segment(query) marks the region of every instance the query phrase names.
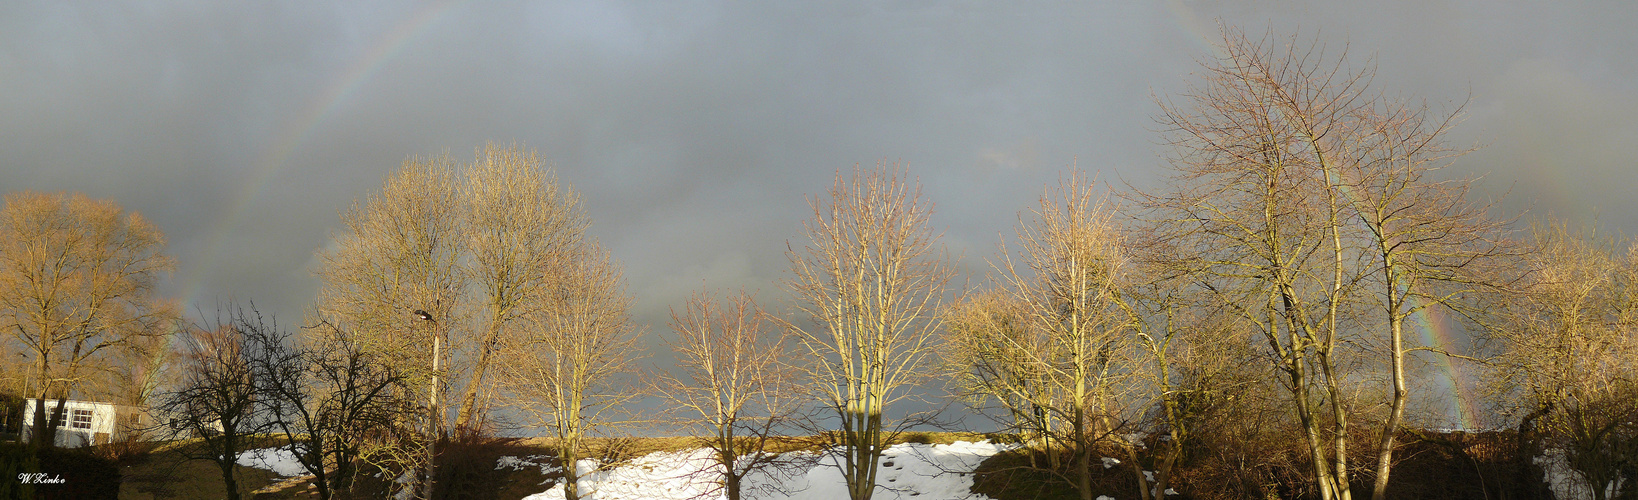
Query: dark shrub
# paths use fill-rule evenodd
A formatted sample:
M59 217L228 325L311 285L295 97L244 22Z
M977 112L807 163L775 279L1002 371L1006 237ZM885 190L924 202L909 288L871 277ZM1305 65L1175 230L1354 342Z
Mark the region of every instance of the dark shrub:
M20 474L31 472L37 472L39 468L37 461L26 445L10 442L0 442L0 500L15 500L32 499L35 495L33 485L22 482Z
M496 469L496 459L503 455L530 455L538 452L518 445L515 439L499 438L477 435L462 435L440 444L435 497L441 499L496 498L507 484L510 471Z
M28 445L13 443L0 443L0 472L5 473L5 481L0 483L0 499L117 499L121 479L118 467L111 461L97 456L87 449L67 449L45 448L31 451ZM30 484L24 484L22 474L33 474L27 478Z

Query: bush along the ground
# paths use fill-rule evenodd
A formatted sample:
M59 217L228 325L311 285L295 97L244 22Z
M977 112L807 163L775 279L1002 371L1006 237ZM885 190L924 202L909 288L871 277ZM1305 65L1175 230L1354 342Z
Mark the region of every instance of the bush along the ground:
M0 442L0 500L11 500L30 499L34 498L34 488L31 482L23 480L24 474L39 470L38 462L34 454L27 446L11 442Z
M1394 475L1389 479L1388 498L1430 498L1470 500L1553 498L1534 459L1543 452L1521 444L1515 431L1473 433L1408 430L1401 435ZM1317 499L1317 491L1304 471L1308 468L1307 457L1295 444L1256 446L1242 442L1242 449L1191 449L1179 465L1168 500L1267 499ZM990 457L976 469L972 491L998 500L1047 499L1080 499L1073 482L1073 458L1057 448L1059 468L1053 470L1048 452L1038 447L1022 447ZM1136 498L1138 494L1131 463L1093 463L1092 497ZM1374 478L1368 470L1357 470L1350 482L1356 499L1368 494ZM1100 448L1096 457L1123 457L1123 451ZM1022 443L1015 435L992 435L992 441ZM1139 466L1152 471L1151 457L1141 456ZM1373 450L1353 450L1363 458Z
M98 456L88 449L31 448L28 444L0 443L0 472L5 474L4 481L0 483L0 499L112 499L117 498L121 476L118 468L112 461Z

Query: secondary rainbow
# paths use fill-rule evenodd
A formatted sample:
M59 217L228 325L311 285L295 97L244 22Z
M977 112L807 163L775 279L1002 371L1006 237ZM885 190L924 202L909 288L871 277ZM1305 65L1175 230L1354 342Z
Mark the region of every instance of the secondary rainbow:
M291 156L340 105L351 97L384 65L412 41L422 35L460 1L450 0L427 5L412 13L365 48L352 64L338 74L300 109L253 164L251 173L235 192L230 206L211 222L205 248L183 285L183 299L194 303L203 286L203 276L214 268L227 235L241 222L247 208L262 192L264 186L282 170Z

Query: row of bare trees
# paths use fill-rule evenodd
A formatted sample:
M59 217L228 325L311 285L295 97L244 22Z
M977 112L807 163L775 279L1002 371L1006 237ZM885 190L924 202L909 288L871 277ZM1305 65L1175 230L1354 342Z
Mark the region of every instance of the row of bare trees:
M817 406L839 424L831 434L852 499L876 493L875 465L895 433L930 419L889 411L925 388L938 349L960 396L1049 451L1046 463L1090 498L1095 461L1109 444L1158 470L1152 485L1140 466L1131 468L1144 498L1166 491L1196 434L1224 431L1208 414L1265 386L1285 392L1278 411L1294 422L1306 449L1314 497L1351 498L1349 447L1375 446L1374 497L1384 495L1411 388L1408 353L1440 349L1411 343L1404 334L1408 317L1427 308L1442 308L1505 340L1511 376L1533 377L1534 420L1551 422L1561 443L1585 443L1573 456L1579 471L1597 459L1613 475L1632 434L1619 403L1630 385L1621 339L1631 337L1625 308L1590 314L1607 330L1592 354L1522 354L1552 326L1519 329L1530 322L1578 321L1552 286L1603 286L1594 305L1620 306L1628 277L1605 263L1599 279L1551 277L1583 243L1562 229L1533 244L1509 244L1486 206L1466 201L1469 182L1432 177L1449 156L1439 139L1448 121L1424 122L1425 108L1372 106L1331 113L1341 122L1255 145L1290 126L1209 106L1232 99L1217 93L1233 87L1279 97L1282 73L1316 77L1312 70L1270 69L1271 44L1230 37L1242 60L1186 112L1170 109L1180 174L1171 192L1130 194L1131 211L1119 211L1078 171L1044 194L1039 208L1021 217L1015 251L1005 246L993 262L995 282L945 306L950 265L929 225L930 208L901 170L881 167L839 176L828 197L815 198L805 246L790 250L796 319L766 313L744 294L725 297L704 290L673 315L679 371L659 377L658 392L701 423L728 498L739 498L749 473L777 462L768 445L803 406ZM465 293L462 248L439 247L460 225L362 225L367 217L412 222L449 205L436 200L387 218L389 200L423 195L453 177L439 162L411 162L366 209L353 211L355 245L374 226L409 250L395 254L366 246L385 280L358 289L397 290L435 305L414 311L458 326L413 321L402 298L374 298L378 336L329 323L317 336L373 354L395 375L396 401L414 401L435 375L424 348L459 329L469 333L466 369L483 372L484 358L509 360L496 366L503 399L555 434L565 466L580 456L588 432L637 395L632 378L636 337L616 269L606 254L565 252L515 268L548 292L524 300L487 302L485 320L456 323ZM414 416L437 410L415 403L377 427L408 429ZM1575 366L1553 378L1531 363L1543 358ZM1297 117L1303 104L1277 100L1259 109ZM1348 426L1359 418L1378 429L1364 445ZM409 444L394 456L408 471L420 449ZM578 498L577 467L566 466L566 494ZM332 466L370 453L334 448ZM496 273L481 290L512 289ZM1143 442L1133 432L1163 432L1167 440ZM1264 128L1225 133L1235 123L1261 123ZM1588 366L1600 367L1599 378L1571 378ZM1526 272L1509 272L1523 255L1534 259ZM1585 417L1596 411L1607 418L1599 428ZM499 251L491 261L522 258ZM1366 152L1361 144L1394 145ZM1616 476L1588 476L1599 485Z
M931 223L932 208L903 168L885 165L840 173L788 250L790 315L766 312L746 295L701 291L671 317L678 366L649 385L698 426L728 498L744 496L750 473L778 463L769 447L780 433L824 430L853 500L870 499L877 492L877 462L899 432L936 421L916 403L942 374L959 398L1046 454L1042 465L1091 499L1098 461L1111 449L1125 455L1142 499L1161 497L1204 444L1260 432L1261 423L1291 426L1302 451L1300 496L1351 500L1358 475L1368 476L1373 500L1385 499L1419 378L1417 360L1453 356L1496 369L1496 403L1518 416L1532 456L1544 445L1559 449L1600 499L1631 479L1638 438L1634 352L1638 321L1638 246L1547 223L1521 242L1492 205L1472 198L1473 179L1444 172L1462 152L1445 138L1461 108L1446 113L1372 88L1372 74L1295 37L1254 39L1226 29L1221 56L1204 62L1203 79L1178 96L1158 99L1171 174L1167 185L1106 195L1083 172L1072 171L1020 217L1014 241L1003 241L984 285L952 290L955 268ZM202 437L232 487L230 459L246 435L276 431L293 443L324 497L349 485L359 463L397 476L406 492L430 499L437 443L449 434L492 431L503 407L556 438L568 498L581 498L576 463L592 437L644 391L637 378L640 335L617 263L592 239L578 198L529 150L489 145L464 165L444 157L413 159L343 216L346 228L322 254L320 298L299 338L236 308L214 326L187 328L183 375L161 404ZM0 324L35 360L24 384L29 394L65 398L100 353L148 349L175 314L152 296L153 281L168 268L157 231L109 203L27 193L7 197L0 235ZM1412 317L1437 310L1489 344L1466 353L1418 342Z
M217 460L232 492L232 461L253 435L276 431L292 441L323 494L349 487L355 462L410 479L394 482L422 497L433 496L431 463L441 436L490 430L497 392L556 431L561 442L576 448L593 423L637 393L634 383L621 377L635 370L632 354L639 329L629 319L630 304L617 265L584 233L588 222L575 196L531 151L489 145L469 164L458 165L446 158L410 159L383 187L342 216L347 228L322 255L320 300L296 336L229 305L215 324L183 325L173 305L152 296L156 282L171 266L158 231L139 216L122 212L117 205L77 195L8 194L0 227L0 321L6 333L8 390L40 398L103 397L105 392L130 392L121 402L153 406L181 435L203 437L201 457ZM35 405L35 443L51 444L64 414L43 415L45 403ZM30 354L30 369L8 362L12 349ZM173 363L172 379L161 384L164 363Z
M496 431L495 407L509 406L515 425L539 425L554 436L561 460L572 465L586 448L585 438L639 392L633 379L638 333L617 264L584 233L588 223L572 190L560 184L538 157L522 148L488 145L470 163L457 164L446 157L410 159L376 191L342 214L346 228L321 255L319 299L297 336L231 304L214 326L188 327L181 346L183 378L158 401L158 408L188 434L202 437L201 457L217 460L232 491L232 464L251 436L270 433L282 436L312 478L321 497L353 489L361 472L390 479L386 487L419 499L445 495L434 488L437 446L452 435L474 436ZM569 497L577 498L577 468L565 467Z
M457 430L478 425L487 406L502 403L555 438L567 498L580 498L576 460L586 452L586 438L618 416L639 393L635 379L638 333L616 264L583 234L588 225L571 190L559 184L532 154L490 146L464 167L443 159L411 159L383 188L343 216L349 228L324 255L318 320L328 328L309 331L311 338L359 346L401 378L390 400L411 401L426 393L424 440L387 441L381 448L401 447L393 456L411 457L437 441L436 425L449 415L437 404L445 382L456 380L466 387L455 420ZM703 291L673 316L679 369L656 377L655 388L710 436L701 443L714 449L725 495L740 498L744 477L780 462L768 450L777 434L793 431L791 415L805 407L800 397L809 397L844 424L834 435L851 492L866 499L875 488L876 463L894 435L928 417L891 418L886 408L921 395L915 389L928 378L939 324L938 309L953 271L927 221L931 208L898 171L858 169L850 179L839 176L829 199L815 199L808 247L790 252L794 275L790 284L810 322L793 321L761 310L747 295L722 298ZM448 345L446 355L427 346Z
M1537 230L1535 242L1515 241L1510 220L1470 193L1474 181L1441 171L1463 152L1445 138L1458 113L1440 114L1421 102L1389 98L1371 87L1371 70L1348 70L1345 59L1294 39L1253 39L1226 29L1222 57L1205 62L1204 79L1177 98L1162 98L1158 121L1172 150L1170 183L1157 190L1127 190L1123 207L1092 195L1093 185L1076 172L1042 196L1039 208L1021 217L1015 249L1002 246L990 287L973 291L945 312L953 385L967 401L1001 416L1002 425L1038 439L1038 445L1068 451L1072 464L1048 463L1090 499L1091 449L1099 443L1130 451L1147 446L1122 434L1132 430L1167 435L1149 454L1157 473L1153 489L1136 466L1139 493L1145 500L1165 490L1204 413L1254 389L1244 383L1277 385L1305 448L1309 495L1325 499L1352 499L1356 472L1368 474L1372 499L1385 498L1416 383L1410 368L1415 354L1456 357L1497 368L1508 388L1495 403L1507 407L1523 402L1524 427L1544 428L1601 499L1631 473L1638 406L1632 403L1634 318L1630 285L1633 254L1619 255L1625 244L1585 238L1557 226ZM1483 349L1460 353L1415 341L1412 318L1432 310L1457 320L1474 338L1496 340ZM1260 365L1278 377L1248 377L1233 365ZM1375 458L1367 465L1350 463L1352 447L1366 447Z

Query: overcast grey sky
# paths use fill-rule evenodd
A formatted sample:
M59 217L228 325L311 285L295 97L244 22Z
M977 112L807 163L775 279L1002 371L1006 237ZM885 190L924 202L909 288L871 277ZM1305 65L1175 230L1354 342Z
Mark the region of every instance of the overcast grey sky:
M379 185L408 156L446 152L463 161L483 141L518 142L539 150L583 196L596 235L624 265L640 322L665 332L666 311L700 285L754 288L774 299L784 273L786 241L797 237L808 209L803 196L824 191L837 170L884 160L906 163L937 207L933 220L974 277L1017 218L1072 161L1106 180L1153 187L1162 172L1151 95L1178 91L1195 78L1197 59L1209 57L1218 19L1253 33L1300 33L1349 50L1355 65L1376 61L1379 88L1448 108L1472 97L1454 140L1485 146L1457 163L1460 173L1485 176L1488 195L1507 194L1508 208L1600 220L1610 229L1638 232L1638 56L1638 8L1629 2L1439 1L1369 2L826 2L42 2L0 1L0 191L78 191L113 200L152 219L167 236L179 270L163 290L209 312L218 297L251 300L292 326L315 294L314 255L340 226L338 213Z

